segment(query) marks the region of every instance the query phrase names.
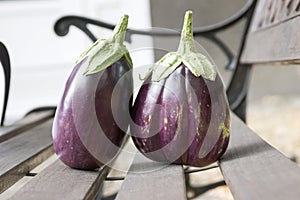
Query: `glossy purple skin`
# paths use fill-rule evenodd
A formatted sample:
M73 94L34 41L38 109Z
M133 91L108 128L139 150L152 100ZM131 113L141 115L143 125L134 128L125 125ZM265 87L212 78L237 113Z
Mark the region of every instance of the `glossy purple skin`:
M228 131L230 127L230 114L227 99L224 90L222 82L218 74L215 81L210 81L200 77L196 77L190 72L188 68L181 64L172 74L158 82L152 82L150 76L143 84L135 101L132 115L135 125L131 124L131 132L133 140L137 148L147 157L156 161L188 165L198 167L206 166L218 160L224 153L228 145L229 137L224 136L229 133L223 130L225 126ZM161 106L155 110L155 107Z
M86 59L77 65L73 70L67 81L63 95L56 112L54 120L52 132L54 149L60 160L70 167L78 169L91 170L100 167L113 158L118 152L118 147L122 144L125 134L118 126L113 117L111 106L111 99L113 90L116 84L123 75L130 70L128 62L123 57L121 59L104 70L103 73L98 73L86 76L83 75L80 69L82 67L86 68ZM118 102L113 105L120 113L120 117L124 117L128 113L129 105L128 101L121 99L129 99L132 93L133 87L131 77L122 83L122 93L117 94ZM92 121L88 118L92 108L96 115L95 120L97 124L88 124ZM94 127L101 127L100 133L94 134ZM83 76L80 81L75 84L75 79L79 76ZM124 123L130 124L126 117ZM98 85L90 86L93 82ZM94 102L93 106L87 102ZM98 157L102 158L104 155L105 159L98 159ZM92 90L89 88L97 88ZM87 141L83 141L84 137ZM93 153L90 152L92 148Z

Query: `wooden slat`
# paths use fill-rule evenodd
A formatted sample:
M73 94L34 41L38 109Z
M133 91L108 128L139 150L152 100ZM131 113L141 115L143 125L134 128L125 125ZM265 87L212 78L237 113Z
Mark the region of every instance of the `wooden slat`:
M220 162L220 167L224 176L224 178L232 193L235 199L247 200L260 199L293 200L300 199L300 168L281 153L272 147L264 141L252 131L240 120L232 114L232 129L230 143L228 149Z
M145 158L145 157L138 153L134 160L126 177L122 185L120 190L117 195L116 200L138 200L142 199L153 200L161 199L168 200L173 200L186 199L186 191L184 175L182 166L178 165L166 165L149 160Z
M65 165L59 160L57 160L47 168L43 170L39 173L30 181L23 187L13 195L10 199L36 200L45 199L54 200L58 200L65 199L63 200L84 199L95 199L97 196L101 187L111 168L107 166L102 167L99 171L89 171L79 170L73 169ZM124 146L130 137L127 134L121 147L124 148ZM36 173L40 170L36 169L30 172ZM120 155L117 155L114 159L111 164L115 163L115 159Z
M38 112L32 113L19 120L13 124L14 125L8 126L0 127L0 143L13 137L19 134L36 126L49 119L53 117L54 111L42 111Z
M270 62L289 63L300 63L300 16L289 19L288 21L284 21L280 23L265 29L255 31L248 34L244 50L241 59L241 63L266 63Z
M58 200L65 199L63 200L90 199L95 199L100 187L103 182L109 171L109 167L104 167L100 172L94 171L88 171L78 170L72 169L65 165L59 160L57 161L37 175L16 193L10 198L11 200L15 199L30 200L41 200L39 199L48 200Z
M26 184L30 181L35 177L34 174L38 174L39 173L46 168L58 160L56 154L54 154L51 156L39 165L29 172L31 174L28 174L22 178L13 185L6 190L2 193L0 195L0 200L9 200L11 196L12 196Z
M15 137L1 143L0 146L0 193L9 187L25 175L31 170L47 158L54 153L52 145L52 140L51 131L53 120L51 119L42 124Z
M274 26L278 24L300 15L300 9L299 11L300 1L298 0L284 0L286 1L278 0L273 0L271 1L258 1L256 4L255 13L254 15L251 23L252 23L250 31L254 31L264 29L268 27Z

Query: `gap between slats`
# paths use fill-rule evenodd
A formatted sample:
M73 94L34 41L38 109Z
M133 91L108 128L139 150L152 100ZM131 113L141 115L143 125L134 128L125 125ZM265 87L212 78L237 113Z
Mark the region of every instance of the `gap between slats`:
M13 124L9 126L0 127L0 143L16 136L30 129L35 127L40 124L53 117L53 111L42 111L44 112L40 112L32 113L17 121Z
M1 143L0 150L0 162L2 163L0 166L0 193L4 191L28 173L28 172L41 163L51 155L53 154L52 140L51 131L52 124L52 120L48 120L48 121L11 139Z

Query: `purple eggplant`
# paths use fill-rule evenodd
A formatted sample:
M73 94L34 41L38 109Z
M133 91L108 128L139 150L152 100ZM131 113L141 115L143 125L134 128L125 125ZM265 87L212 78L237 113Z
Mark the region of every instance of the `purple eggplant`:
M207 57L197 52L195 46L193 39L192 22L192 11L186 11L185 18L178 51L168 53L151 67L146 79L140 89L134 104L132 113L133 123L131 125L131 132L134 143L141 153L147 157L155 161L186 165L200 167L208 165L218 160L225 152L229 142L230 126L230 111L222 80L218 74L215 66L209 61Z
M93 46L83 53L68 79L66 83L63 95L56 112L54 120L52 132L54 149L60 160L70 167L78 169L91 170L102 166L109 163L117 154L124 139L126 128L129 124L128 115L129 109L131 102L125 101L130 99L133 89L133 83L132 76L128 75L124 78L125 74L131 72L132 64L128 51L123 43L128 22L128 16L124 15L120 23L115 27L112 38L105 40L98 40ZM123 120L121 125L115 121L111 107L118 110L118 118ZM113 96L115 100L111 99L116 85L118 85L118 93Z

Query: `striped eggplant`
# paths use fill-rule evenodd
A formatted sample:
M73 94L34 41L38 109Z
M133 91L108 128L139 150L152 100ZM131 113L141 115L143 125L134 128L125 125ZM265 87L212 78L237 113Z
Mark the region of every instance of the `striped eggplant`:
M225 152L229 141L230 119L230 113L227 99L222 81L214 65L209 61L207 57L197 52L195 46L193 39L192 22L192 11L186 11L179 47L177 51L168 53L151 67L146 79L140 89L134 104L132 113L133 123L131 125L131 132L133 140L136 146L142 154L151 159L156 161L200 167L208 165L218 160Z
M107 40L101 39L95 42L93 46L83 53L68 79L66 83L63 95L56 112L54 120L52 132L54 149L60 160L70 167L80 169L89 170L97 168L110 162L117 154L124 139L126 128L129 124L128 117L128 110L131 103L122 99L130 99L133 89L133 85L132 76L125 76L128 78L122 78L126 72L131 72L132 64L128 51L123 43L128 22L128 16L124 15L119 23L115 28L112 37ZM112 107L118 110L118 118L123 119L123 128L116 123L112 112ZM115 100L111 101L114 88L118 82L120 92L114 96Z

